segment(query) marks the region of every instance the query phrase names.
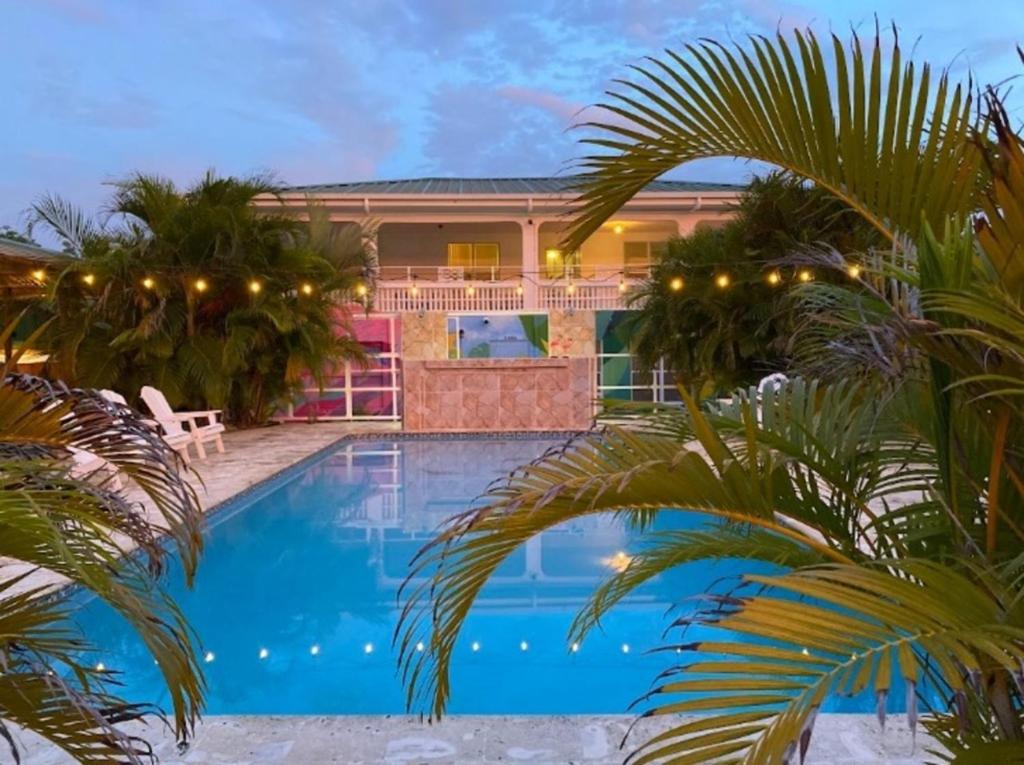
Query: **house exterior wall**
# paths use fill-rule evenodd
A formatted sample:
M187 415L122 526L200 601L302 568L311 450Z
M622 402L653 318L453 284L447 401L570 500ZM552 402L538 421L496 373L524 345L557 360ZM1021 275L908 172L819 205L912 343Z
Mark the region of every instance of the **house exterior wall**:
M511 266L522 267L522 231L518 224L509 222L451 223L385 223L379 226L377 234L377 257L382 266L406 265L419 266L443 266L447 264L447 244L455 242L498 242L500 249L500 263L502 267Z

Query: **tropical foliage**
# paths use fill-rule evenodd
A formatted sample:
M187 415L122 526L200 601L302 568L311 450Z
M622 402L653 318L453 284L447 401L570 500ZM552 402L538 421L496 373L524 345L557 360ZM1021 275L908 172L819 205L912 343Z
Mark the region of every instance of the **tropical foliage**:
M135 629L159 666L169 689L173 728L182 740L191 733L206 692L193 635L179 610L159 586L158 578L172 549L177 552L189 582L194 574L201 546L199 505L192 489L180 475L176 456L133 410L107 402L96 393L10 372L11 363L2 369L0 388L0 739L18 762L14 733L20 729L32 730L83 763L140 763L149 756L146 742L119 729L121 723L162 711L125 701L117 696L118 676L98 663L91 643L73 626L69 589L55 590L36 576L42 568L102 598ZM73 470L73 449L85 450L106 460L108 468L87 474ZM109 471L114 468L141 491L152 515L115 488ZM159 538L165 532L173 544L167 549ZM137 548L138 555L124 556L127 548Z
M359 344L336 330L346 317L344 308L367 263L360 230L333 228L323 210L311 208L308 223L254 207L255 197L275 194L276 188L267 178L218 178L210 174L185 191L158 177L138 175L116 185L105 226L99 224L57 197L43 198L34 208L34 224L48 226L79 259L53 285L52 304L56 319L48 339L62 376L84 386L115 389L133 398L144 384L160 387L174 406L224 409L228 419L243 425L263 422L306 375L319 382L341 360L362 357Z
M717 638L675 644L681 663L659 679L644 715L667 715L666 731L642 744L633 762L785 763L804 759L817 711L831 693L874 692L882 720L898 680L905 689L910 724L924 707L923 722L945 749L935 755L961 763L1013 761L1024 753L1024 578L1024 397L1024 152L994 92L986 94L984 121L974 123L972 94L903 62L898 44L832 41L832 66L815 36L799 33L727 47L709 41L650 64L609 108L614 116L589 143L605 150L583 160L588 169L573 239L582 239L647 182L680 163L708 156L737 156L770 162L846 203L885 238L887 248L862 254L814 247L798 255L817 269L848 273L849 263L862 264L855 283L813 283L806 322L822 321L822 305L838 308L826 330L804 336L823 362L859 372L816 380L797 377L776 391L737 390L730 398L701 404L685 391L682 411L654 411L628 428L610 426L520 469L488 494L488 503L457 518L420 554L397 642L410 702L441 716L449 700L452 651L467 613L487 579L516 548L535 534L577 516L611 511L642 530L674 512L700 512L709 524L699 531L649 531L631 563L600 587L574 623L569 641L582 639L622 597L661 572L692 560L727 557L769 561L785 567L785 573L751 575L672 625L703 624Z
M678 384L699 397L726 392L736 387L750 385L766 375L789 366L790 340L796 326L792 287L813 276L812 269L789 264L791 253L802 245L830 246L844 252L863 251L881 240L876 231L836 198L791 176L775 173L754 180L742 196L733 218L718 227L702 227L683 237L668 240L647 281L628 297L634 310L620 328L642 366L654 368L664 359ZM847 281L844 276L828 270L819 276Z

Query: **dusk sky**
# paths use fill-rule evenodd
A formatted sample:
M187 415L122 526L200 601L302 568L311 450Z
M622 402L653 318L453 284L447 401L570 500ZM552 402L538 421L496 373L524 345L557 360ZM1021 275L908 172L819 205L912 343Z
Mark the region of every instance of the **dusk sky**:
M705 36L723 40L810 24L818 33L872 32L875 13L884 24L898 23L906 52L916 43L916 57L987 84L1024 73L1013 46L1024 41L1024 4L1018 0L991 0L977 5L957 0L892 0L878 3L663 0L465 0L191 0L0 0L5 62L0 73L4 107L0 127L0 224L22 227L24 209L43 192L57 192L92 212L110 193L103 183L135 171L158 172L184 184L210 167L225 175L271 170L284 182L296 184L379 178L466 175L512 176L557 174L579 153L569 127L581 108L598 100L610 81L640 57ZM677 170L673 176L699 180L741 180L750 172L747 164L719 162Z

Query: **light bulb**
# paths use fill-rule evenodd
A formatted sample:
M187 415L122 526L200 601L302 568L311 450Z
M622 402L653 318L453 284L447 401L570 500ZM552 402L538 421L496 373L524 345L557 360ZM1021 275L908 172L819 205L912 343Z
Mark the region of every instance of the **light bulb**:
M361 283L356 286L356 294L361 297L367 296L368 291L368 287L364 284Z
M466 287L466 294L472 297L475 293L475 287L471 285Z
M38 282L41 282L45 280L46 272L42 269L36 269L31 272L31 275L34 280Z
M781 282L781 276L778 271L771 271L767 276L767 281L770 285L775 286L779 285Z
M861 274L861 267L856 264L852 264L848 266L847 271L848 275L853 279L858 279Z
M519 646L521 651L527 651L529 648L528 642L524 640L520 642Z
M624 230L624 226L620 224L617 224L613 226L613 232L618 235L622 234Z
M249 290L252 294L257 294L261 291L262 287L261 282L253 280L248 284Z
M800 281L805 283L811 281L812 277L812 272L806 269L804 269L799 272L798 277Z
M682 277L678 276L672 278L669 284L670 289L677 292L682 290L684 286L684 281Z
M268 649L264 648L260 648L258 654L259 660L263 660L269 657L269 653Z
M571 652L574 653L578 652L579 648L579 643L577 642L573 642L570 647Z
M319 655L320 651L320 646L317 644L315 644L310 647L310 653L313 657Z
M214 652L209 651L204 654L204 663L211 663L216 659Z
M208 284L205 279L199 278L194 283L194 287L196 291L200 293L205 292L208 288Z
M141 282L142 286L147 290L155 288L155 280L150 277L146 277Z
M627 654L630 652L630 648L629 644L625 643L621 645L621 650L623 654Z
M627 285L625 281L621 279L618 285L618 289L620 293L624 293L627 289Z
M423 652L425 648L424 642L420 641L417 643L415 647L417 652Z
M308 283L303 283L300 288L301 292L305 295L310 296L313 292L313 286Z
M516 288L516 294L521 296L524 292L524 287L520 283Z
M374 647L372 643L366 643L363 648L365 654L369 655L373 653Z
M98 672L102 672L106 671L106 667L105 667L104 663L100 662L96 664L95 669Z
M88 273L82 276L82 280L86 285L91 286L95 283L96 278L94 274Z
M478 652L480 649L480 643L476 641L474 641L471 645L471 650L474 652Z
M567 285L566 290L567 294L571 295L575 293L577 287L573 284L571 283Z
M721 289L725 289L729 287L731 283L731 280L728 274L721 274L715 278L715 284Z
M414 285L412 285L409 290L410 294L415 297L419 294L419 290L418 286Z

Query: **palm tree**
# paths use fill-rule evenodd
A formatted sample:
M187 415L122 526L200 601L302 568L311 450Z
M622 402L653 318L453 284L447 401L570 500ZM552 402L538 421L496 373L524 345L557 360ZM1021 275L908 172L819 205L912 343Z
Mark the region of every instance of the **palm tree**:
M927 728L959 762L1007 761L1024 753L1021 715L1024 656L1021 563L1024 559L1024 419L1020 395L1024 388L1024 270L1020 242L1024 241L1024 152L992 92L986 101L994 135L972 123L972 95L942 79L933 95L928 70L902 64L898 43L886 50L877 36L868 56L855 36L848 52L833 39L831 72L814 35L798 34L728 48L709 42L651 64L608 109L616 116L591 143L608 151L583 160L591 172L581 190L581 209L568 246L582 239L644 184L680 163L707 156L739 156L768 161L832 194L869 222L892 245L892 252L859 254L865 266L856 286L816 286L849 307L870 302L871 311L838 342L821 345L836 360L853 353L863 369L886 368L894 346L908 358L899 373L825 382L797 378L776 392L737 391L731 400L700 405L685 391L683 411L659 411L629 428L609 426L523 468L490 492L488 503L454 520L420 556L414 574L426 580L410 592L397 642L411 703L425 702L433 716L444 713L450 693L452 649L467 612L487 579L520 544L547 528L584 514L613 511L643 529L656 513L701 512L709 526L696 531L648 533L644 550L596 591L573 625L569 641L581 639L616 602L650 577L687 561L724 556L767 560L789 567L787 574L745 577L737 591L680 618L679 626L700 622L721 637L697 644L679 642L683 663L661 678L645 715L711 714L680 722L640 747L634 762L784 763L804 758L817 711L828 694L874 690L882 719L895 676L906 683L911 726L925 703ZM827 250L800 255L843 274L850 253ZM925 679L950 702L933 708L915 694ZM976 237L967 216L981 209Z
M118 675L90 658L94 645L72 625L72 590L40 583L32 577L43 568L104 600L136 630L161 669L170 694L174 730L182 741L190 735L203 701L205 688L193 634L179 610L157 583L169 552L160 539L166 533L191 583L201 546L199 505L193 491L180 474L176 456L133 410L109 403L93 391L68 388L64 384L12 373L14 358L0 372L0 714L0 736L17 762L19 755L13 734L19 728L33 731L81 762L138 763L151 757L146 741L119 730L122 723L162 711L143 704L130 703L117 696ZM99 454L140 489L157 516L152 518L99 475L81 476L70 471L72 448ZM138 549L138 555L124 555L129 546Z
M55 285L52 302L57 318L50 339L63 376L90 387L111 387L133 397L142 385L158 385L174 405L225 409L227 418L243 426L262 422L272 415L275 406L308 376L320 383L341 360L363 358L359 344L337 328L367 263L360 231L334 229L321 209L311 208L309 224L287 215L262 212L252 204L256 196L276 194L277 188L268 178L219 178L210 173L185 191L156 176L137 175L117 184L102 227L57 198L44 198L35 207L35 221L56 231L79 258Z
M846 251L866 248L880 241L876 231L832 196L793 177L776 172L753 180L737 204L734 218L717 228L700 228L686 236L668 240L648 279L629 295L630 306L636 308L620 326L626 342L642 367L654 368L663 360L671 368L677 386L685 387L698 397L717 394L750 384L787 365L794 324L792 284L805 269L784 267L792 251L803 245L831 246Z

